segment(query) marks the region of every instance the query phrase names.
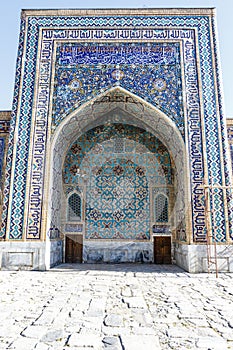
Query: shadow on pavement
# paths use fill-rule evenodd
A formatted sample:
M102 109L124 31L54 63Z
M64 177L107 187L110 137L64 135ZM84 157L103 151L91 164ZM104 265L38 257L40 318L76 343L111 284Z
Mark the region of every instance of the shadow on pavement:
M56 266L50 269L51 273L53 271L67 272L68 271L81 271L86 272L90 271L113 272L130 273L128 272L135 273L158 273L164 274L162 273L169 274L167 273L174 274L189 274L179 267L175 265L164 265L150 264L132 263L110 264L103 264L69 263L65 263Z

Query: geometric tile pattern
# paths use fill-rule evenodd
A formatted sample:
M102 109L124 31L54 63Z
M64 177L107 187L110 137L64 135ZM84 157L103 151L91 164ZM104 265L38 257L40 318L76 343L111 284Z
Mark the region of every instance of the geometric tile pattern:
M9 133L10 121L4 120L0 120L0 133Z
M218 88L218 96L220 103L217 107L216 98L216 92L213 86L215 87L219 72L213 69L214 63L217 67L217 53L212 59L212 54L210 49L206 47L205 42L211 42L211 32L209 27L205 25L205 20L200 20L200 45L199 49L205 62L205 66L201 68L201 78L205 85L202 90L203 98L203 104L205 108L205 116L204 120L205 128L205 133L207 156L208 178L208 183L215 185L225 185L225 180L229 179L229 169L226 163L224 165L224 159L226 155L226 139L224 138L225 132L223 131L225 123L221 110L221 100L222 100L220 88ZM226 241L226 222L225 218L228 214L225 210L224 206L220 204L223 200L223 190L220 188L214 196L215 202L215 214L216 239L218 242L222 242ZM213 35L213 47L216 53L217 47L216 37ZM211 24L211 30L215 30L214 19ZM225 172L222 172L222 167L225 166ZM225 150L221 153L221 147ZM220 86L220 82L218 80L218 87Z
M169 154L166 148L161 142L160 140L150 133L138 127L130 125L118 123L108 124L110 125L102 125L92 129L82 135L72 143L67 153L64 164L63 175L64 182L67 184L76 184L78 169L80 168L83 161L91 166L93 165L100 166L101 164L101 157L98 155L103 155L123 153L131 154L135 157L135 161L138 163L143 161L143 157L148 157L144 160L148 162L148 172L147 175L151 183L166 184L171 184L171 163ZM156 174L151 174L150 169L156 166L160 166ZM115 142L106 142L109 140L122 140L122 144L118 144L119 150L116 148L117 146ZM86 165L85 171L91 172Z
M205 241L205 216L202 185L204 174L204 149L207 166L205 172L206 180L220 186L230 179L229 169L226 159L226 148L225 123L222 111L222 103L217 56L217 42L213 15L150 14L145 15L87 15L32 15L22 19L17 63L11 127L4 193L3 222L2 238L6 233L6 224L8 220L7 234L9 239L21 239L24 231L32 230L29 238L40 239L44 184L47 125L52 122L48 118L50 107L49 102L54 98L53 132L61 119L61 116L73 109L67 105L62 111L62 98L64 98L62 79L62 71L69 70L70 77L63 82L72 90L66 101L70 101L83 90L87 100L93 97L88 95L89 87L84 89L78 70L75 78L76 63L68 65L59 62L62 47L94 42L105 44L116 48L115 44L123 43L130 48L135 42L165 45L169 41L169 46L176 47L178 55L176 63L176 76L179 80L179 61L184 72L183 76L185 96L183 103L185 110L185 133L189 159L192 213L193 240L197 242ZM146 67L146 76L151 73L157 82L157 89L162 97L160 106L158 100L150 103L165 111L170 119L180 128L180 121L182 120L181 109L176 98L175 114L168 113L171 107L165 105L165 90L170 94L174 86L178 86L178 82L171 80L171 90L162 88L169 85L168 77L162 65L152 72ZM228 215L223 189L214 194L216 211L218 238L219 243L226 240L226 231L233 237L225 220ZM122 63L113 70L101 67L105 79L108 74L113 86L130 83L125 80L129 67L121 67ZM150 96L151 90L149 84L133 86L134 93L146 100L146 95ZM57 67L54 71L57 81L52 79L53 57L57 57ZM96 96L109 88L109 85L97 86ZM35 79L38 71L38 90L35 90ZM133 73L139 78L139 71L133 67ZM182 52L178 50L177 42L182 45ZM54 96L49 95L55 86ZM179 90L175 97L182 97ZM142 67L141 74L142 80L144 71ZM63 92L59 95L59 86ZM28 169L34 173L32 177ZM36 170L39 175L35 178ZM54 52L57 44L59 48Z
M2 226L0 233L0 238L5 238L6 234L6 226L7 214L11 211L10 200L10 194L11 184L10 186L11 175L14 179L14 172L12 171L13 161L13 152L15 127L17 120L17 111L20 101L19 97L20 93L20 83L22 71L22 65L24 45L25 32L26 22L24 18L21 18L18 51L16 65L15 79L14 92L11 117L10 123L11 127L10 132L8 145L8 149L6 161L5 181L4 185L3 198ZM14 220L14 224L16 229L13 234L12 238L17 239L22 239L22 221L16 219L14 212L12 218ZM13 189L18 191L18 199L24 192L24 188L23 183L19 181L18 188ZM23 203L18 200L18 204L13 204L14 207L18 205L18 213L23 210ZM22 175L25 179L26 173L26 169L27 168L23 169L21 167ZM27 151L25 156L27 160Z
M227 122L227 137L230 154L230 165L232 173L233 175L233 123L232 119L228 119ZM233 241L233 211L231 210L229 210L228 217L229 215L230 237ZM230 188L227 192L228 196L229 207L232 207L229 205L233 203L233 199L232 188L230 191ZM228 179L226 179L226 184L229 185L230 183ZM226 157L225 159L227 159L227 154Z
M7 164L5 180L4 195L4 201L2 221L2 229L1 234L4 238L6 227L6 215L8 211L12 219L11 232L10 230L9 239L22 239L23 226L22 213L24 210L24 200L21 196L25 193L26 185L26 179L28 159L28 148L30 132L30 124L31 110L33 95L32 85L35 78L35 70L30 63L36 59L36 52L28 46L25 59L25 76L22 71L22 67L26 22L24 18L21 18L21 23L17 61L16 66L15 84L10 132L8 150ZM15 164L18 165L12 174L14 138L16 122L18 122L19 127L18 132L21 144L16 154ZM21 102L21 108L22 114L17 121L17 109L20 102L19 94L24 91ZM32 44L36 45L37 38L33 38L33 32L28 34L28 39ZM14 197L12 205L9 196L9 191L13 191ZM22 87L19 85L23 74L24 76ZM12 188L10 182L11 175L14 179Z
M2 188L2 170L4 158L5 148L5 139L4 137L0 137L0 185Z
M233 125L228 125L227 128L227 133L229 145L230 151L231 161L232 169L232 173L233 171Z
M142 240L150 238L150 197L149 192L151 187L163 185L165 191L166 185L171 184L171 163L169 154L166 148L158 139L148 132L140 128L124 124L111 124L91 129L72 144L66 155L63 172L63 179L66 185L79 185L80 174L85 175L86 185L86 239L102 238L107 239L127 239Z
M150 212L149 199L148 182L145 173L145 168L135 163L130 158L111 158L110 161L105 162L98 170L93 180L92 178L87 187L86 229L86 238L94 239L98 238L113 239L149 239L150 235L149 231L150 225Z

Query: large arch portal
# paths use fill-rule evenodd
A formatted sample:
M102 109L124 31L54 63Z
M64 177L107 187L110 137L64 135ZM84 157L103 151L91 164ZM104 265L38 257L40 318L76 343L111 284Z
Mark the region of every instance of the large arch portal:
M215 9L150 9L24 10L22 14L11 122L6 160L2 162L4 183L2 211L2 228L0 232L0 262L3 268L37 269L45 270L64 260L77 262L142 261L161 263L173 262L191 272L208 271L211 253L205 248L215 244L221 271L232 271L233 233L232 225L231 172L226 133L226 125L222 110L215 18ZM214 185L211 196L206 192Z
M51 227L61 227L62 232L71 239L79 241L83 246L83 261L90 262L113 262L154 261L154 237L164 235L176 239L181 226L183 232L190 232L189 223L186 219L187 204L185 203L186 191L184 178L186 172L184 143L174 123L163 113L138 97L119 87L115 87L88 103L68 116L55 134L52 146L53 166L49 172L52 176L50 193L51 197L49 210L51 222L47 224ZM82 203L76 218L69 220L67 207L70 196L75 193L80 197ZM161 217L156 220L155 207L159 200L159 195L164 197L157 206L157 211L161 211ZM168 211L167 218L162 218L162 211Z

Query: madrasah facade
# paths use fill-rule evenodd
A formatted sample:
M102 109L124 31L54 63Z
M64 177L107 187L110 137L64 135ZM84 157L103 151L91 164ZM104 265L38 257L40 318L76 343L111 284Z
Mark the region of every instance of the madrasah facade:
M233 146L233 120L226 121L223 108L215 9L208 8L182 9L144 9L53 10L22 10L12 111L0 111L1 230L0 235L0 268L5 269L45 270L59 263L135 263L176 264L191 273L208 271L213 258L219 271L233 272L233 217L231 190L232 183L231 150Z

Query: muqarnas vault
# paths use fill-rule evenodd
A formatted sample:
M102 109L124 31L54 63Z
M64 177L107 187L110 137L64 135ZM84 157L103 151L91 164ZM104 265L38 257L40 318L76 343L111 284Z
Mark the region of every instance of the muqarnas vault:
M0 132L2 208L1 249L0 262L3 269L33 269L44 270L62 262L113 263L135 262L163 264L175 263L190 272L207 271L207 238L211 237L209 244L216 244L218 267L220 271L233 271L233 243L231 187L231 165L226 123L222 111L222 104L215 19L215 9L196 9L26 10L22 13L12 112L1 112ZM211 186L211 196L205 196Z

